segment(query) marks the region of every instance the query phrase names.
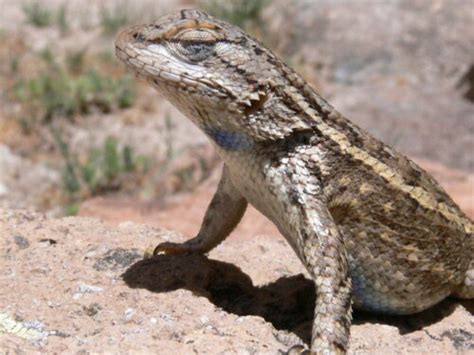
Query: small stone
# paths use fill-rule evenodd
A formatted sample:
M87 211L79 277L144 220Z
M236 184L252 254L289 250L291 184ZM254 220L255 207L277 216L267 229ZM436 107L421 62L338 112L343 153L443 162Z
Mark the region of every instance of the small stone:
M117 248L107 252L102 258L98 259L96 263L92 267L98 271L111 270L115 270L119 268L127 267L138 260L142 259L141 253L136 249L127 250L122 248Z
M103 288L96 286L84 284L82 284L78 286L78 292L81 293L95 293L102 292L103 290Z
M83 311L84 309L85 314L91 317L96 315L102 308L99 303L94 302L88 306L83 306Z
M168 314L164 313L165 314L160 315L160 318L166 321L166 322L170 322L174 321L174 317Z
M24 327L28 328L29 329L34 329L41 332L45 329L45 325L42 322L35 320L32 321L27 321L23 322Z
M24 237L20 235L17 235L13 237L14 241L20 249L25 249L29 247L30 246L30 242Z
M127 308L124 313L125 317L126 322L127 321L130 321L135 313L136 313L136 310L132 308Z
M57 244L57 241L53 239L47 238L43 239L42 238L39 242L39 245L42 247L48 247L52 245Z

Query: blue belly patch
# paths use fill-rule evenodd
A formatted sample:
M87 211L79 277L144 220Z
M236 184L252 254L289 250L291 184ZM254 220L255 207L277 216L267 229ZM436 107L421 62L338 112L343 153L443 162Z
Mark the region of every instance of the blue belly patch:
M221 129L207 128L205 131L210 138L220 147L227 150L234 151L241 151L249 149L253 147L254 143L253 139L249 136L243 133L234 132L228 131Z
M404 313L403 309L398 307L390 300L390 296L374 289L371 280L368 278L356 268L351 265L350 270L352 282L352 293L355 304L357 308L377 313L390 314L402 314Z

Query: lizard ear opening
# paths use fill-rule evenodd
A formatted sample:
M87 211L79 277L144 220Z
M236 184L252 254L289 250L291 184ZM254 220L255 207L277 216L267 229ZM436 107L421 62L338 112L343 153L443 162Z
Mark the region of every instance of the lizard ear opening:
M262 109L265 104L269 99L269 95L265 92L259 92L253 97L249 98L247 104L244 109L244 112L246 116L252 115L253 114L257 112L261 109Z

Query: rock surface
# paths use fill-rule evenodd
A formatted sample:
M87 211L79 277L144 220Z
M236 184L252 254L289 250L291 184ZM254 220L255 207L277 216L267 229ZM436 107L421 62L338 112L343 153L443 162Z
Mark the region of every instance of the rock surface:
M183 240L182 236L174 232L129 222L112 226L93 218L75 217L52 219L31 212L0 210L0 239L2 243L0 259L0 347L4 353L24 352L73 353L80 352L147 353L252 354L261 353L276 354L299 342L308 342L314 303L314 290L299 261L283 239L262 235L246 241L231 237L206 257L190 256L177 257L161 256L143 261L141 256L146 248L166 240ZM350 346L351 353L466 353L474 351L474 320L472 316L474 305L472 301L460 303L448 300L420 315L395 318L355 313Z
M441 162L446 165L471 171L474 167L474 155L466 152L474 152L474 104L466 96L472 84L469 78L474 56L474 14L472 1L466 0L434 1L416 0L379 1L370 0L342 1L323 0L317 1L305 0L295 1L291 7L286 0L275 0L268 14L270 32L279 34L276 48L283 46L282 52L298 58L313 70L305 69L306 79L316 78L320 93L345 116L401 152L410 156L420 156Z

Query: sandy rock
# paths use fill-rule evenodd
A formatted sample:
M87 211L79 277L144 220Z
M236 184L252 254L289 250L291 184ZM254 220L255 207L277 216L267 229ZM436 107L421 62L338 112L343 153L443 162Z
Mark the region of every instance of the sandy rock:
M111 226L92 218L73 217L58 219L48 219L42 215L24 211L0 210L1 265L0 275L0 348L7 353L20 349L24 352L71 353L82 352L141 353L257 354L275 354L297 343L309 341L314 302L314 289L302 266L284 240L266 236L256 236L251 240L229 239L207 256L160 256L145 260L140 257L146 248L166 240L183 240L183 236L174 232L129 222ZM355 313L350 348L350 353L450 353L474 351L474 321L471 314L473 302L458 303L448 300L420 315L395 318Z

